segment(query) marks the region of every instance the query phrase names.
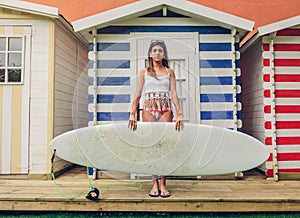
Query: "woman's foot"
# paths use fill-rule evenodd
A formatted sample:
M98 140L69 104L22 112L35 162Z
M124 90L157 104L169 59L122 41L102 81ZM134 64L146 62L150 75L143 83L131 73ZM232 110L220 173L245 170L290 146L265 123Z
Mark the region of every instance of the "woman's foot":
M156 197L160 196L160 192L161 193L159 189L159 182L157 177L156 176L152 176L153 184L153 186L149 194L150 197Z
M152 189L149 194L150 197L156 197L160 196L161 193L160 190L156 189Z
M160 195L162 198L166 198L171 196L171 193L167 190L162 190L160 191Z
M168 190L166 186L166 179L165 177L161 177L160 190L160 196L164 198L170 197L171 195L171 194Z

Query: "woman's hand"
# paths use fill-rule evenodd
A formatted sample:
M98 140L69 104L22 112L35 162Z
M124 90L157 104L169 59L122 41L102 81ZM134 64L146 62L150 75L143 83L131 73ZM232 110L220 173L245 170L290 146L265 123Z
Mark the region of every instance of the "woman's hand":
M184 125L181 113L180 115L177 115L175 127L176 130L179 131L183 130Z
M128 128L133 131L135 131L137 128L137 122L134 114L131 113L129 119L128 124Z

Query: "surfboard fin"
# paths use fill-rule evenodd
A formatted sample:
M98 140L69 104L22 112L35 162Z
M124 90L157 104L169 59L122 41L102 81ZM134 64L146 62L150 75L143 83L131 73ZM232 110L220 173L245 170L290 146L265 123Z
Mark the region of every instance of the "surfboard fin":
M99 197L100 191L96 188L92 188L90 192L87 194L86 199L93 201L95 201L99 199Z

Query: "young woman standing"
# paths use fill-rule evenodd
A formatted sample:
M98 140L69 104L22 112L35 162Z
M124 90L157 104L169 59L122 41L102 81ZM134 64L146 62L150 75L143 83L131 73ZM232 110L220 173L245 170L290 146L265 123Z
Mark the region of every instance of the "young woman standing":
M180 107L176 90L176 80L174 71L169 66L167 49L164 40L152 40L148 50L148 67L140 71L139 75L137 88L135 97L132 103L132 109L130 113L128 127L132 130L137 130L136 110L144 89L144 99L142 116L143 122L172 122L173 114L171 107L171 98L176 112L176 118L175 129L179 131L182 130L183 126L182 113ZM160 176L160 184L158 176L152 176L153 182L153 186L149 194L152 197L169 197L171 195L166 186L166 180L165 176Z

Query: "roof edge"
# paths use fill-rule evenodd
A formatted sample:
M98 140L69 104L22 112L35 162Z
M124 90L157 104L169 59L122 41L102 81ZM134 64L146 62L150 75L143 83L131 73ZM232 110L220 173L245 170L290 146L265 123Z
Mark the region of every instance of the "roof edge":
M56 18L59 17L59 13L58 8L52 7L34 3L22 1L20 0L1 0L0 4L0 8L1 7L14 10L21 11L33 14L39 15Z
M258 26L258 30L259 36L265 35L276 31L280 30L300 24L300 15L276 22L266 25L259 27Z
M111 22L117 19L128 17L128 16L140 13L142 11L156 8L165 6L169 6L175 8L188 12L197 16L205 17L218 22L239 28L248 31L252 31L254 26L254 22L237 16L204 6L185 0L141 0L136 2L93 15L72 22L75 32L79 31L93 27L99 25Z

